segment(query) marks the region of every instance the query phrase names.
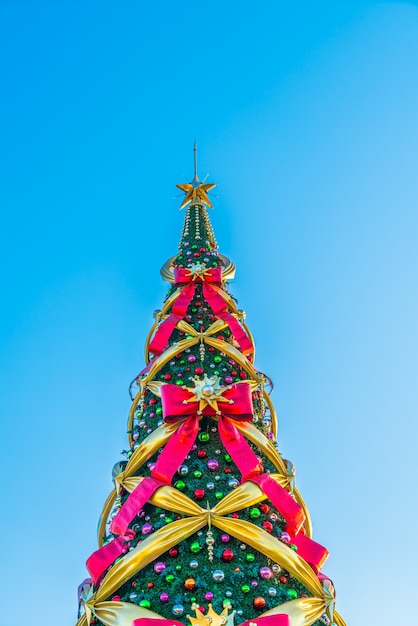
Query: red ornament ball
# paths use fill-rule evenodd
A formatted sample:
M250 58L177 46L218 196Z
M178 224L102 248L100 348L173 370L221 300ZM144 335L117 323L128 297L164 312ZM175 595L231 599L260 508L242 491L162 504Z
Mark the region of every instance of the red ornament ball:
M169 381L167 380L171 380L172 377L171 374L167 373L164 376L164 380Z
M198 500L202 500L205 496L205 491L202 489L196 489L194 492L194 497Z
M260 505L260 510L264 513L268 513L269 511L269 506L266 504L264 503Z
M229 549L225 549L222 553L222 557L223 561L228 562L232 561L234 557L234 553L233 551Z
M169 550L169 553L170 557L177 557L179 553L178 549L174 548L173 548Z
M203 368L199 367L197 367L195 368L195 372L198 376L199 375L203 374Z
M153 582L149 582L148 584L147 582L147 587L148 589L152 589L154 587L154 583Z
M264 609L266 605L266 601L263 597L259 596L258 596L254 599L253 604L254 608L258 610L260 610Z
M197 453L198 458L202 459L206 457L207 453L205 450L199 450Z
M262 526L266 532L271 533L273 530L273 525L271 522L267 521L266 521L264 522L263 522Z

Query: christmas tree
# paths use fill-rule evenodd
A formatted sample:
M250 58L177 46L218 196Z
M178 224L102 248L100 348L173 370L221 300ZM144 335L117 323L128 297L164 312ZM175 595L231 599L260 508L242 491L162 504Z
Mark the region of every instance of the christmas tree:
M178 254L168 260L160 272L171 285L162 309L155 312L155 321L146 340L146 364L131 387L135 392L128 422L129 452L113 469L114 487L104 506L98 529L99 548L86 560L90 576L79 587L79 626L127 626L236 625L256 626L346 626L336 609L333 583L320 571L328 555L327 550L313 540L308 510L295 484L295 473L291 462L281 457L276 443L277 416L269 394L272 382L254 366L254 342L245 321L245 315L227 288L236 270L231 260L219 253L206 207L212 207L208 193L216 185L200 181L196 174L196 150L193 182L176 186L186 193L180 208L187 208Z

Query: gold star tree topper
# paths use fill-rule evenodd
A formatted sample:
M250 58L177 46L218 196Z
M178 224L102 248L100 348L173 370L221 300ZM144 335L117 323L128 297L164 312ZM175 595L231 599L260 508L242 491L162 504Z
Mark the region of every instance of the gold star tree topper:
M234 626L234 620L235 610L228 616L228 610L226 607L219 616L213 609L211 604L209 604L209 609L206 615L201 612L197 607L193 606L196 614L196 618L188 617L190 621L192 626Z
M204 204L211 208L213 207L208 197L207 193L217 185L217 184L201 182L197 175L197 152L196 141L194 144L194 176L191 182L192 183L180 184L175 185L184 192L186 195L180 207L180 210L187 206L189 203L194 204Z

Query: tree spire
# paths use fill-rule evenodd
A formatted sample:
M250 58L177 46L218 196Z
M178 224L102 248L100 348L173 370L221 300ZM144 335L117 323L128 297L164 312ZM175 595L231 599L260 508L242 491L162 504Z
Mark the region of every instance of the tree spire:
M207 193L217 185L213 183L206 183L199 180L197 169L197 145L195 139L193 148L194 158L194 175L192 181L186 184L177 184L176 186L186 194L180 207L180 209L187 207L179 248L184 257L179 261L185 261L187 265L196 260L198 255L202 257L199 261L206 257L205 262L209 262L208 256L210 257L216 251L217 246L211 222L206 207L213 207L208 197ZM214 265L219 263L213 259Z
M212 205L208 197L207 193L217 185L217 184L201 182L198 177L197 170L197 148L196 141L194 141L194 177L190 183L176 185L178 188L185 192L186 195L180 207L180 211L189 204L196 205L204 204L212 209Z

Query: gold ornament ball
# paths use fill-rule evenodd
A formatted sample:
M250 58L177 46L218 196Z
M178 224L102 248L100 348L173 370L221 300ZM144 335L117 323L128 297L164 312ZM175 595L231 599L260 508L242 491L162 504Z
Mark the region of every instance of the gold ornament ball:
M187 578L184 583L184 587L189 590L193 590L196 586L196 580L193 578Z

